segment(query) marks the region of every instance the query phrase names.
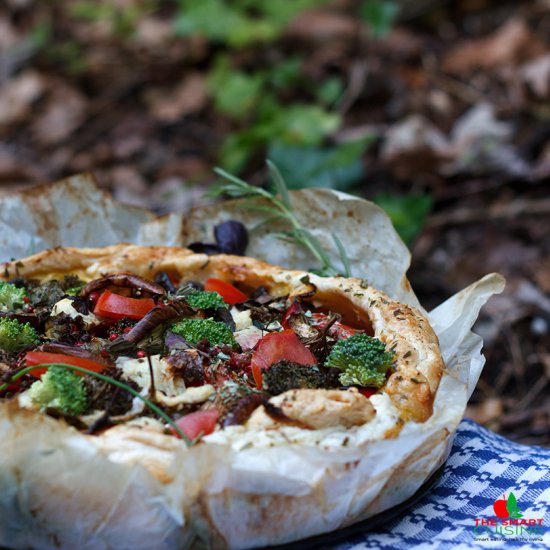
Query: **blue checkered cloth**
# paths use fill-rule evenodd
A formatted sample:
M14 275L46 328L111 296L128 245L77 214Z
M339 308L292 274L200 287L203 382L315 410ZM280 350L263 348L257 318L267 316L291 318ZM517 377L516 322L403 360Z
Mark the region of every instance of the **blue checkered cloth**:
M468 420L464 420L459 427L453 447L442 476L432 489L406 512L390 521L386 526L350 538L332 547L336 550L387 549L391 550L407 548L438 549L502 548L512 546L525 549L540 548L550 548L550 449L525 446L510 441ZM495 534L493 526L491 532L474 532L475 519L496 520L493 504L495 500L513 493L524 519L543 519L542 534Z

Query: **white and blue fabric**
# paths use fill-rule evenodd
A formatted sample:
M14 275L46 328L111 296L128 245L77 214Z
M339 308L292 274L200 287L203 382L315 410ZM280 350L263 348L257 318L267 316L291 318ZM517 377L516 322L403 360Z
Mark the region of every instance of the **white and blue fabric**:
M506 548L511 547L529 550L535 548L550 548L550 449L523 445L512 442L482 427L470 420L464 420L459 427L450 456L438 481L428 492L409 509L391 520L384 526L320 547L335 550L386 549L390 550L411 548L434 549ZM492 503L513 491L524 519L542 519L541 534L494 534L494 528L474 530L475 519L496 520Z

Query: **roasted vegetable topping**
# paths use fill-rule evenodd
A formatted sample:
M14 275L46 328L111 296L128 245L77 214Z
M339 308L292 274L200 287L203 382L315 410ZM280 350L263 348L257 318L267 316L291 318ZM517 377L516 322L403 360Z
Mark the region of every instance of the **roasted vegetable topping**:
M152 333L153 330L165 323L172 322L178 319L193 313L183 301L177 301L162 307L156 307L147 313L135 326L125 333L123 337L127 342L136 343ZM111 347L112 351L116 351L116 347Z
M80 292L80 297L87 297L93 292L98 292L110 286L133 289L139 292L146 291L154 295L161 295L165 294L165 289L161 285L132 274L126 273L116 273L92 281L84 286Z
M86 410L87 402L86 392L83 378L66 369L52 367L43 375L41 380L35 382L29 390L32 401L36 404L43 408L54 408L70 415L77 415L81 414Z
M172 325L171 330L176 333L182 335L190 344L197 344L205 339L212 346L224 344L236 346L236 342L232 332L224 323L215 321L211 319L186 319L176 324Z
M212 291L218 293L226 303L232 305L246 301L248 298L246 295L231 284L216 278L211 278L206 281L204 286L206 291Z
M29 296L31 303L34 307L46 307L51 308L56 303L62 299L67 293L60 282L56 280L52 280L44 283L29 290Z
M200 410L186 415L176 421L176 424L181 431L192 441L196 439L200 436L204 436L213 432L216 426L219 414L214 408L210 410Z
M263 404L271 415L279 410L268 402L269 398L294 390L309 390L356 386L368 393L384 384L395 355L383 343L341 323L338 313L318 311L304 299L290 301L288 296L271 296L264 287L245 293L223 279L209 278L204 283L180 280L181 275L161 272L154 283L127 273L111 274L86 284L77 297L67 295L68 288L80 286L76 278L41 283L22 280L16 284L0 283L0 359L5 365L5 384L1 385L2 398L13 398L13 391L21 395L23 406L33 403L55 417L63 417L78 428L94 433L122 420L111 416L153 414L163 419L173 432L187 441L212 432L216 427L245 423L256 408ZM15 320L23 315L31 317L38 331L28 323ZM135 399L141 400L150 412L135 406ZM239 226L229 224L227 228L239 234Z
M20 351L31 346L38 344L39 340L39 336L29 323L21 323L14 319L0 317L0 349L11 353Z
M227 308L227 304L218 292L210 291L196 291L186 295L186 300L190 307L194 309L200 310L224 308Z
M203 366L203 358L196 349L186 349L186 350L178 351L170 355L167 359L172 374L176 377L181 377L187 387L204 385L206 382Z
M95 372L101 372L108 366L103 362L99 362L86 358L73 356L60 353L55 353L40 351L30 351L25 354L25 362L27 366L31 366L52 363L62 363L80 367ZM46 372L47 368L37 368L32 371L33 376L37 377L41 376ZM82 376L79 372L76 376Z
M0 311L12 311L22 307L27 297L24 289L9 283L0 281Z
M385 383L387 370L391 367L395 355L393 351L387 351L384 343L378 339L362 334L357 334L335 344L325 363L326 367L333 367L342 371L339 378L341 384L347 386L353 385L381 387Z
M100 296L94 309L94 314L103 317L117 320L125 318L136 319L141 319L150 311L155 307L155 302L149 298L144 298L138 299L122 296L112 293L106 289Z
M252 360L252 370L254 378L258 388L262 388L262 372L275 363L284 359L295 362L300 364L309 365L317 363L316 358L307 347L302 344L296 335L292 330L283 330L285 331L271 333L265 336L258 344Z
M262 371L263 388L271 395L277 395L291 389L296 389L300 388L309 389L314 389L326 387L326 373L316 365L305 365L287 360L281 360Z
M216 254L220 253L238 255L244 255L248 242L248 232L246 228L241 222L234 220L230 220L219 224L214 229L214 236L217 243L207 243L197 242L189 244L188 248L198 253L212 254Z

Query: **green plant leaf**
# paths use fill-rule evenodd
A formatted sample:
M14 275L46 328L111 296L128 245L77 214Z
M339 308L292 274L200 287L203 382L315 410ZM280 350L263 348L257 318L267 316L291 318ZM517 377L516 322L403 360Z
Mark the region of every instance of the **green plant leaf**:
M361 7L361 15L363 20L367 23L375 38L382 38L390 32L399 11L399 4L394 0L365 0Z
M263 73L258 73L249 74L233 69L229 60L226 56L221 56L216 62L214 69L209 75L207 85L216 107L219 111L236 119L243 119L255 109L261 98L266 79Z
M370 142L370 138L357 141L333 147L310 147L289 145L279 142L273 143L269 150L269 156L278 167L289 189L296 189L312 187L319 187L343 190L348 189L360 181L364 174L361 159Z
M340 117L338 114L329 112L318 105L302 104L291 104L285 108L281 108L277 113L272 138L278 137L284 142L289 144L306 145L318 145L328 135L334 132L340 126Z
M200 34L213 42L225 43L230 46L239 48L262 42L271 42L278 38L286 26L298 13L312 6L325 4L328 0L271 0L267 2L261 2L246 0L240 0L232 2L222 2L218 0L179 0L177 13L174 25L174 32L180 36L188 36L194 34Z
M272 66L267 75L269 82L276 90L284 90L296 85L299 81L301 77L301 68L303 60L300 56L293 56L282 61Z
M374 197L374 202L384 209L391 219L394 226L400 236L406 244L410 244L415 237L420 233L424 226L427 217L432 208L433 200L430 194L404 195L397 195L386 193L380 193Z
M335 76L327 79L316 88L316 97L321 103L327 106L332 106L342 95L344 91L344 84L341 78Z
M224 2L219 2L216 0L202 0L199 2L192 0L180 0L178 12L174 22L174 31L177 36L189 36L195 34L202 35L214 42L223 42L229 39L230 32L243 32L239 29L246 25L246 21L242 14L238 10Z

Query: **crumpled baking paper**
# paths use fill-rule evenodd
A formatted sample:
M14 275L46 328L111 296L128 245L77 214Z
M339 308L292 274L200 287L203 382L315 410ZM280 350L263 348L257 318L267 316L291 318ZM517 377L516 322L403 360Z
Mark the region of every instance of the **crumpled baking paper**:
M259 443L240 447L223 435L189 449L154 450L156 459L166 464L169 480L158 481L139 460L152 449L147 440L126 442L123 449L96 446L90 438L49 418L20 410L11 403L0 408L0 545L17 548L140 548L176 549L192 547L245 548L278 544L333 530L370 517L409 498L447 458L456 429L484 365L481 338L470 331L480 309L492 294L503 291L504 279L492 273L450 298L428 315L439 338L446 366L434 404L434 415L424 424L408 423L397 438L379 441L361 441L360 427L352 445L339 446L329 437L320 444L280 442L271 446ZM228 219L239 219L252 229L263 219L242 207L242 202L233 201L159 218L144 210L120 205L98 190L90 176L77 176L47 187L0 197L0 261L20 257L54 245L99 246L125 241L138 244L183 245L195 241L213 241L213 225ZM291 193L291 201L298 220L316 236L335 265L340 261L332 237L333 231L343 241L355 275L402 302L421 307L405 276L411 257L383 211L372 203L334 191L310 189ZM317 266L305 251L274 236L273 231L285 229L273 224L252 231L248 255L287 267L306 269Z

